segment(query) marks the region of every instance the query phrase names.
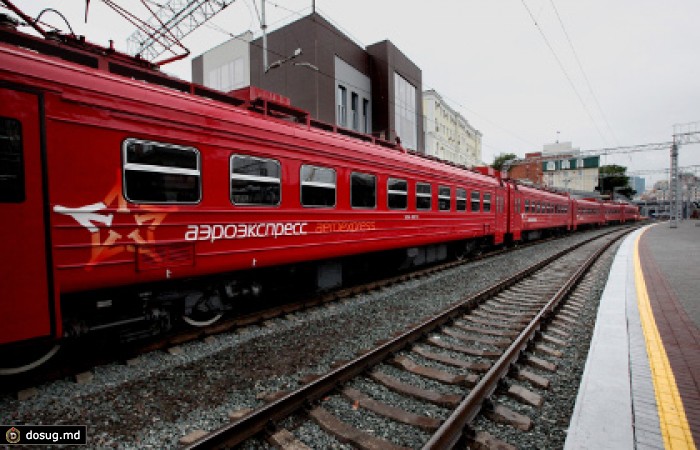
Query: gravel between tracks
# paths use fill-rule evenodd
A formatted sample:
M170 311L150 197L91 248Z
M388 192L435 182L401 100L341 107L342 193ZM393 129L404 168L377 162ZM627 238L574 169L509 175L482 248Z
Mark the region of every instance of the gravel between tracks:
M521 249L359 296L329 305L271 320L260 326L248 326L231 333L216 336L211 343L195 342L183 345L184 354L177 356L156 352L141 356L137 366L114 364L96 367L93 382L83 385L64 380L40 386L38 395L22 402L7 394L0 396L0 424L77 424L88 425L88 447L139 448L177 448L179 438L195 429L213 430L227 422L229 412L262 405L266 394L297 388L303 375L326 373L334 361L351 359L360 351L371 348L375 342L405 329L464 297L474 293L566 247L573 241L582 241L598 231L577 234L568 238ZM313 435L323 439L315 427L303 426L298 432L307 433L311 444ZM336 442L319 442L321 448L344 448Z

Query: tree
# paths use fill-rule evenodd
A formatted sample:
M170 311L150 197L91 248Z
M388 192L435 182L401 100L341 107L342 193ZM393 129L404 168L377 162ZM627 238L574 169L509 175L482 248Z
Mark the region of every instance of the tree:
M629 177L625 174L627 169L626 167L617 165L607 165L599 167L599 185L596 189L602 194L608 194L612 200L616 194L621 194L629 198L630 198L637 192L629 186Z
M506 161L513 160L518 158L516 154L510 153L508 153L504 154L502 153L500 154L494 158L494 162L491 166L496 170L501 172L502 168Z

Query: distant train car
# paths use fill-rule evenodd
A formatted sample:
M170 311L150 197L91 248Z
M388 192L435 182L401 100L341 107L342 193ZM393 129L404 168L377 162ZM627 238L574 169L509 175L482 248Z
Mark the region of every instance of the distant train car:
M565 232L571 229L570 206L570 200L568 196L560 193L556 193L521 185L513 185L511 192L515 204L519 205L519 213L514 214L520 218L511 219L513 236L521 236L523 240L531 240L540 238L544 232L553 233Z
M624 218L623 214L624 210L623 205L619 202L603 202L605 221L608 224L618 224L624 222Z
M571 218L574 231L584 227L601 226L605 224L605 212L603 203L601 201L593 199L580 199L576 198L572 200L572 214Z

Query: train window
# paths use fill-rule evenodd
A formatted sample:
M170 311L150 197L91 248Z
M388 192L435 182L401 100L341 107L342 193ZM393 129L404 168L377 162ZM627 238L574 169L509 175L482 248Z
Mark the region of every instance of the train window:
M126 139L123 144L123 159L124 193L126 199L132 202L145 203L198 203L201 199L201 182L200 159L199 151L195 148L135 139Z
M22 132L21 123L15 119L0 117L0 202L7 203L20 203L25 201L25 182L23 153Z
M484 193L483 200L483 211L486 212L490 212L491 210L491 193Z
M407 197L408 199L407 188L408 184L406 180L391 178L389 178L387 182L387 195L389 209L407 209Z
M531 212L530 205L530 201L531 200L527 199L525 201L525 211L526 213L530 213Z
M376 176L362 173L351 173L351 206L358 208L376 208Z
M300 171L301 204L304 206L321 207L334 207L336 203L336 173L334 169L320 167L309 165L302 165Z
M451 210L451 188L446 186L438 186L438 206L440 211L447 211Z
M466 189L461 188L457 188L456 191L456 210L459 211L466 211L467 207L467 193Z
M478 191L472 191L471 196L471 211L477 212L480 211L480 192Z
M281 167L279 161L271 159L242 155L231 155L231 202L236 205L279 205L281 198Z
M430 210L432 201L431 185L427 183L416 183L416 209L423 210Z

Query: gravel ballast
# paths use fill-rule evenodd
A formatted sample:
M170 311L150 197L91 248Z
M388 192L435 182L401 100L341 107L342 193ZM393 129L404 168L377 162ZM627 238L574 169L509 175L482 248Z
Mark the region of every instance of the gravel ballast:
M196 429L213 430L228 422L228 414L233 411L261 406L266 395L300 386L300 379L306 375L326 373L334 362L351 359L374 344L425 319L455 302L569 246L574 241L580 241L602 232L591 231L513 251L334 303L266 322L265 326L248 326L231 333L219 335L209 343L195 342L182 345L183 354L177 355L155 352L140 356L138 364L131 366L112 364L95 368L93 382L80 385L66 379L38 387L38 395L21 402L8 393L0 396L0 424L87 424L89 446L123 448L177 448L180 437ZM293 431L306 444L316 448L348 448L322 435L323 431L312 425L305 424ZM415 445L425 435L412 430L401 445ZM328 402L342 409L340 396L333 396ZM441 418L443 414L438 407L429 412ZM392 368L388 366L379 369L393 375ZM363 414L371 425L370 414ZM350 408L347 414L357 413Z

